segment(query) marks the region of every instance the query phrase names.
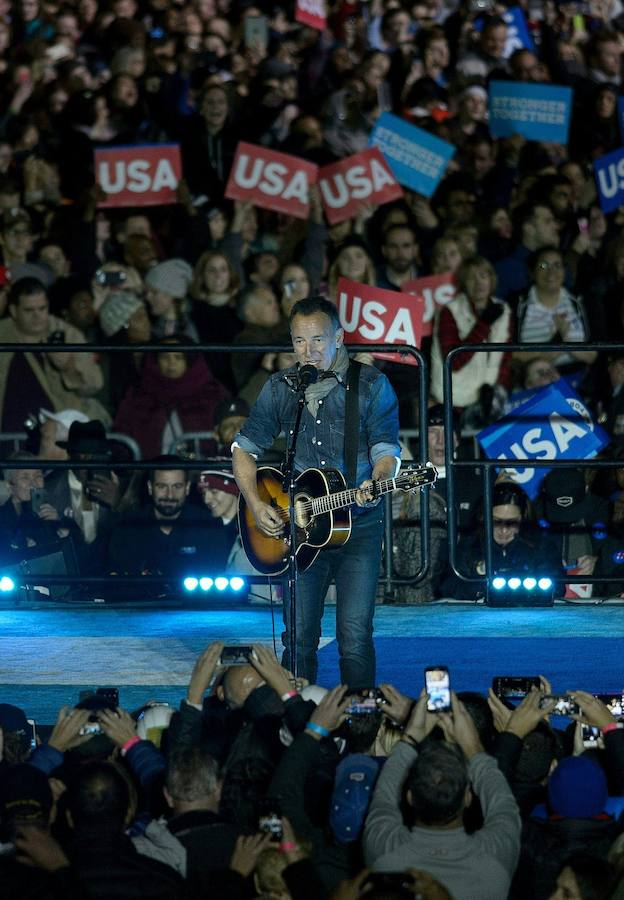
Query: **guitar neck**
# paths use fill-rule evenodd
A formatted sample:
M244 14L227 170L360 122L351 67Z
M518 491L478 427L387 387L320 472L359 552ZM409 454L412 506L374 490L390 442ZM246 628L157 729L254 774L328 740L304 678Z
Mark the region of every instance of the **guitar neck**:
M348 507L356 502L356 497L357 489L348 489L316 498L312 501L313 513L317 514ZM376 482L376 489L377 497L394 490L397 486L397 479L385 479Z

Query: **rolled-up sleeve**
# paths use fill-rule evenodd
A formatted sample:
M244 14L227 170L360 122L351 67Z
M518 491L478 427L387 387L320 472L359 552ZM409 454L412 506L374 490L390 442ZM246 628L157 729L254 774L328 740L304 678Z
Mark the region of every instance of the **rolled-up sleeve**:
M399 425L398 402L394 389L385 375L380 375L372 385L366 426L370 460L373 465L384 456L393 456L400 459L401 453L401 447L399 441Z

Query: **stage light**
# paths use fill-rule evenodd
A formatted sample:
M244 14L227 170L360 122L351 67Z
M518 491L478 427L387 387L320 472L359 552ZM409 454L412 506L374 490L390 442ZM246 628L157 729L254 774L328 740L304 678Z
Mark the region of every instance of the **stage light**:
M13 591L15 588L15 581L10 577L6 575L0 577L0 591L5 593Z
M183 582L184 587L186 590L191 592L196 590L199 584L199 580L195 577L186 577Z
M498 576L492 579L492 587L496 590L503 590L506 585L506 579L500 576Z
M199 581L199 585L202 591L208 591L212 588L214 583L212 578L208 577L202 577Z
M546 591L551 590L553 586L553 580L547 577L541 577L538 582L538 586L542 591Z
M237 592L243 589L245 585L244 579L239 576L233 576L230 580L230 587L232 590Z
M525 577L522 583L523 587L527 590L534 590L537 585L537 580L533 577Z
M538 579L537 575L526 575L522 573L506 575L497 574L489 580L487 584L486 603L491 606L502 607L513 607L517 606L532 607L552 606L554 602L554 581L549 577L543 576Z
M517 577L513 576L509 578L507 583L509 588L512 590L517 590L521 585L521 579Z
M227 577L220 576L215 579L214 583L216 588L220 591L224 591L228 587L229 581Z

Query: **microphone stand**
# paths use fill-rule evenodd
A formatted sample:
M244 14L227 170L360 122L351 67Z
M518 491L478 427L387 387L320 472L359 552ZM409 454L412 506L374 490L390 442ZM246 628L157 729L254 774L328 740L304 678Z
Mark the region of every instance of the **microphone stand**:
M288 596L290 628L289 639L289 650L292 672L295 677L299 674L298 669L296 636L297 632L296 623L296 586L298 573L297 554L297 529L295 499L295 487L294 466L297 442L299 434L302 415L305 404L305 391L308 385L316 380L317 374L315 369L311 366L304 366L306 372L302 374L296 388L298 396L298 405L296 417L282 472L283 476L283 490L288 491L289 507L289 555L288 576L289 592Z

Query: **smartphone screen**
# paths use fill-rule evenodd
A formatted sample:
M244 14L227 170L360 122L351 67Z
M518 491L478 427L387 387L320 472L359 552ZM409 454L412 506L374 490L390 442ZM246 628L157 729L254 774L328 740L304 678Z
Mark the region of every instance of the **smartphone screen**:
M533 686L540 687L540 680L538 676L495 676L492 681L492 688L497 697L501 698L522 700L528 694Z
M260 811L258 823L259 831L270 834L272 841L281 841L283 836L283 831L281 815L281 806L278 800L270 798L265 798L260 803Z
M244 40L247 47L254 45L266 48L268 41L268 26L266 16L246 16L244 22Z
M36 724L35 720L31 718L27 718L27 722L30 728L30 746L33 751L37 746Z
M582 724L582 734L583 746L587 749L598 748L598 742L601 736L601 729L594 726Z
M428 667L425 671L425 685L428 696L427 710L431 712L443 712L451 710L450 679L448 669L444 666L437 666L435 667Z
M235 645L233 646L227 646L223 648L220 659L220 665L224 666L241 665L247 665L252 652L252 647L249 645Z

